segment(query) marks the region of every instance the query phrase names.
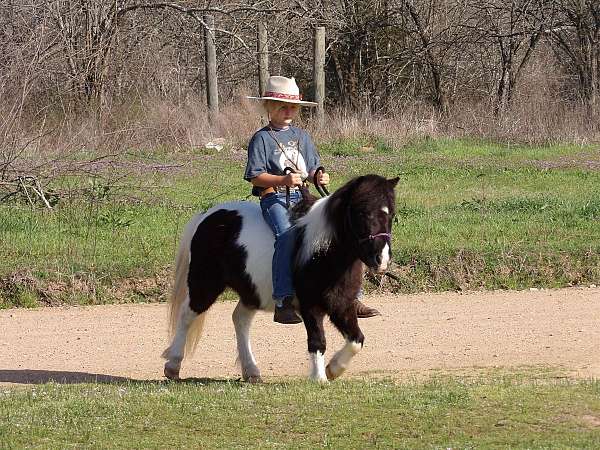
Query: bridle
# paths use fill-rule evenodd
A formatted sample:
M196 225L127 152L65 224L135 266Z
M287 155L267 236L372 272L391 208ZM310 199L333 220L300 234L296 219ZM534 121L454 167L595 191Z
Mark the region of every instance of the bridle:
M367 241L374 240L378 238L384 238L384 239L388 244L388 246L391 242L391 233L387 233L381 232L383 233L378 233L374 235L370 235L364 238L358 239L358 242L361 243Z
M367 237L359 238L352 225L352 221L350 216L350 212L351 211L347 210L347 222L350 229L359 244L368 241L372 241L379 238L383 238L390 246L391 244L391 233L384 232L373 234L369 234ZM321 197L325 197L330 195L330 194L326 187L318 182L318 176L320 172L324 172L324 167L320 165L315 171L313 178L313 183L321 196Z
M350 214L350 210L348 208L346 215L346 221L351 232L354 237L357 241L359 245L365 242L369 241L373 241L379 238L383 238L388 245L391 246L391 233L383 232L378 233L374 234L370 234L365 237L359 237L354 228Z
M352 222L349 209L348 209L346 218L349 228L359 244L369 241L373 241L379 238L383 238L388 245L391 245L391 233L383 232L374 234L370 234L366 237L360 238L355 231ZM323 166L319 166L315 171L313 177L313 183L322 198L330 195L330 194L326 186L319 183L318 178L319 174L325 171ZM289 186L286 186L286 205L288 210L290 206L290 190ZM288 174L294 171L287 166L284 170L284 174Z
M325 185L320 184L318 181L318 176L320 172L324 172L324 166L319 166L315 171L313 178L313 183L321 196L321 197L325 197L331 195ZM290 200L290 187L286 185L286 206L289 211L291 201ZM294 172L293 168L287 167L284 170L284 174L287 175Z
M352 225L352 220L350 215L350 211L348 208L346 216L346 220L349 228L352 234L357 241L359 245L365 242L374 240L380 238L384 239L387 244L391 249L391 233L384 232L373 234L369 234L368 236L361 238L358 237ZM315 173L313 179L313 183L322 198L330 195L326 187L322 185L318 182L318 176L319 172L324 172L324 168L321 166L315 170ZM396 276L391 273L386 271L384 275L386 275L400 282L400 279Z

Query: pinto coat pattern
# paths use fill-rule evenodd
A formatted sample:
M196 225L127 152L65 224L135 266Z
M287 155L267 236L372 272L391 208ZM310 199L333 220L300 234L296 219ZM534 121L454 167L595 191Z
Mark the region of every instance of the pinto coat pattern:
M310 197L299 203L291 215L298 229L294 275L298 308L306 327L311 366L310 377L320 382L337 378L345 371L354 355L362 348L364 337L358 325L354 299L361 288L363 266L384 273L391 257L391 230L395 207L395 187L399 178L388 180L377 175L366 175L351 180L330 196L319 200ZM178 379L183 358L191 354L199 341L206 312L228 286L241 298L233 313L233 318L243 379L252 382L260 381L260 371L251 350L249 332L253 317L258 310L273 311L271 271L274 238L256 203L242 201L220 204L191 219L183 233L176 261L175 280L169 308L172 342L162 355L166 360L164 371L166 378ZM324 356L327 347L322 323L326 314L346 340L345 346L334 355L326 367Z

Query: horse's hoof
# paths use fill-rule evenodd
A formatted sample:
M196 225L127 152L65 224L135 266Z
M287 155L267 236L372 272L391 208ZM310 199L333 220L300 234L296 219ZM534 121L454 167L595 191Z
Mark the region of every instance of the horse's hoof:
M327 380L331 381L337 378L340 375L335 375L332 371L330 367L330 365L327 365L325 370L326 374Z
M325 372L326 372L327 379L331 381L336 379L340 377L346 370L346 368L344 367L337 366L337 364L333 364L331 363L326 366Z
M254 384L259 384L263 383L263 381L260 375L252 375L254 376L249 376L245 378L245 380L247 383Z
M312 382L317 383L321 385L325 385L329 383L329 381L326 377L312 376L313 375L309 376L308 380Z
M180 379L179 372L179 368L175 368L169 367L165 364L164 371L164 376L169 379L172 380L178 380Z

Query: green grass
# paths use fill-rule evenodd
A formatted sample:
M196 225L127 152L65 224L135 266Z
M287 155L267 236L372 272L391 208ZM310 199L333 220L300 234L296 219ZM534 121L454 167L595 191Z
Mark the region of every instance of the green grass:
M354 176L369 173L401 177L397 190L397 218L394 230L394 271L401 281L387 286L404 292L456 289L552 287L600 282L600 151L595 147L561 146L530 147L469 140L427 139L398 143L367 137L321 144L322 162L332 175L332 190ZM245 160L245 152L226 149L219 153L203 154L193 150L172 155L162 149L127 154L125 165L117 171L98 172L90 176L59 179L53 185L59 200L54 210L33 209L24 201L0 204L0 307L64 303L89 304L119 301L163 301L169 271L181 229L194 213L225 200L248 198L249 184L241 179ZM180 164L175 169L138 171L135 163ZM128 280L139 280L139 289L132 291L121 287Z
M69 385L48 384L20 389L1 388L0 393L0 448L321 448L585 448L598 448L600 444L600 384L596 381L558 381L550 378L526 382L519 376L496 376L475 379L442 377L422 382L396 382L389 380L344 380L323 386L301 381L273 382L263 385L250 385L233 381L197 380L182 383L144 382Z

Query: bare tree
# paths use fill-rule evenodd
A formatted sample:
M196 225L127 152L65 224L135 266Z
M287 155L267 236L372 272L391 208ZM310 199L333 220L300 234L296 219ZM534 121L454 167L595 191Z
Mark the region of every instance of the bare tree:
M441 112L446 112L448 109L449 102L443 80L442 67L442 59L438 57L435 50L436 38L432 32L435 28L433 27L431 22L436 15L436 10L437 2L430 2L429 5L420 11L412 0L403 0L402 3L411 19L414 26L412 30L416 35L420 44L420 52L426 65L430 71L432 93L434 105ZM441 39L437 42L443 42Z
M352 1L341 1L337 10L327 11L322 20L327 23L327 31L330 36L328 69L331 83L336 91L336 97L342 105L354 109L358 109L367 106L364 101L377 95L377 77L375 68L379 65L382 54L381 42L385 33L391 26L389 11L386 2Z
M495 82L496 86L495 92L494 109L495 115L501 114L510 104L515 89L524 69L532 57L535 49L540 40L553 25L554 17L554 10L546 2L538 0L475 0L470 3L469 8L471 16L465 21L465 27L472 31L475 40L485 45L489 45L495 49L497 57L497 63L492 65L493 72L497 74Z
M566 63L566 68L577 77L579 97L584 104L594 110L598 107L600 86L600 3L596 0L554 0L553 4L557 7L561 15L561 24L550 31L558 53Z
M208 1L205 5L189 6L184 2L169 2L129 0L121 0L110 2L98 0L85 1L79 0L42 0L45 13L53 20L55 32L59 39L58 47L63 56L72 90L88 102L96 102L101 106L105 103L106 83L112 63L117 39L122 43L136 42L135 35L146 35L163 24L153 24L152 18L167 11L171 15L183 15L202 27L207 27L202 18L205 13L214 14L225 21L231 29L217 27L217 32L237 43L237 48L252 54L251 46L237 34L240 23L248 23L248 18L271 11L277 11L261 2L244 4L223 3L218 7L213 6ZM202 48L202 40L191 44L197 48ZM140 13L133 16L138 22L125 19L136 13ZM166 42L174 35L165 35Z
M256 23L267 23L270 73L296 76L303 91L310 95L313 29L317 26L326 27L326 79L328 104L383 113L387 107L410 102L428 103L444 113L454 101L491 104L497 115L508 108L517 88L538 56L546 60L549 47L540 44L549 41L558 56L556 66L549 66L547 72L572 74L564 86L572 86L584 104L598 104L600 36L598 0L340 0L332 3L319 0L263 0L208 2L137 0L31 0L27 2L0 0L0 76L4 105L16 101L34 113L43 105L68 114L76 104L86 111L141 102L145 97L183 103L189 98L198 99L205 89L203 38L203 14L214 15L220 97L224 100L241 87L256 89Z

